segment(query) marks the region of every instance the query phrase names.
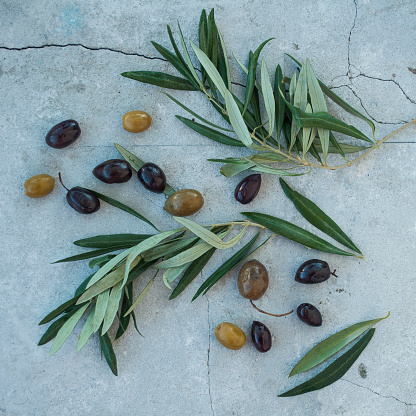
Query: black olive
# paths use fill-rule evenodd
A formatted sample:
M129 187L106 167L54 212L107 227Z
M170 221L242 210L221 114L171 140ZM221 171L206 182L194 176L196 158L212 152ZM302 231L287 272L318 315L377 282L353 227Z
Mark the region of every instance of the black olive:
M62 181L61 175L59 172L59 179L64 188L68 191L66 197L68 204L75 210L80 213L85 214L91 214L99 210L100 206L100 202L97 196L90 191L81 187L74 187L68 190L65 186Z
M257 195L259 191L261 184L261 174L253 174L244 178L237 186L234 193L235 199L242 204L246 204L252 201Z
M81 133L80 127L77 121L73 120L65 120L53 126L47 134L45 139L47 144L52 147L58 149L64 148L68 146L77 140Z
M322 324L322 317L318 309L312 305L308 303L303 303L298 306L297 310L297 314L300 320L305 323L311 326L321 326Z
M160 167L155 164L151 163L147 163L142 166L138 172L138 178L145 188L155 193L163 193L166 187L166 179L165 175L163 171Z
M269 351L272 345L272 337L269 329L262 323L258 321L253 321L251 329L251 336L253 343L255 347L258 351L263 353Z
M330 277L331 273L328 263L324 261L316 259L312 259L303 263L298 269L295 276L295 281L300 283L311 284L320 283L326 281Z
M108 184L118 183L122 183L126 182L130 180L132 176L132 169L130 163L124 160L118 159L111 159L100 164L95 167L93 171L94 176L98 179Z

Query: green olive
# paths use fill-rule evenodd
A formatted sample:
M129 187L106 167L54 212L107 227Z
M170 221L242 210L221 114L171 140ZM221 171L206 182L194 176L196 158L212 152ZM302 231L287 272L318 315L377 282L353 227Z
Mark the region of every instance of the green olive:
M238 350L242 348L246 340L246 336L242 330L234 324L226 322L223 322L218 325L215 330L215 336L218 341L226 348L234 350Z
M26 180L24 184L25 192L26 196L33 198L40 198L45 196L52 192L55 184L55 180L52 176L45 174L40 174L32 177Z
M126 131L134 133L138 133L143 131L149 128L152 122L151 116L147 113L143 111L131 111L123 115L123 127Z
M182 217L191 215L195 213L201 209L204 203L204 199L200 192L192 189L184 189L178 191L174 193L169 196L165 203L164 208L169 214L176 216Z
M269 282L269 278L267 270L263 264L256 260L250 260L243 265L239 273L238 278L238 288L241 295L245 298L252 300L257 300L261 298L267 290Z

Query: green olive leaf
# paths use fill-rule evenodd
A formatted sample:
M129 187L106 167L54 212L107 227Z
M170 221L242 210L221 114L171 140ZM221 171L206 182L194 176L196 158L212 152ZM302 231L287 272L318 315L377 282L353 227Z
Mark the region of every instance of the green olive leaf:
M280 183L286 195L293 203L297 209L305 219L317 228L340 243L359 254L362 256L362 253L352 241L332 219L326 214L314 203L310 200L291 188L281 177L280 179Z
M271 136L274 131L275 123L275 101L273 93L273 89L270 80L269 71L268 73L267 64L263 58L261 65L261 82L264 101L265 107L267 113L269 126L269 136Z
M293 368L290 373L289 377L306 371L314 367L323 362L335 354L376 324L382 320L386 319L390 314L390 311L385 317L361 322L350 326L329 337L312 348Z
M358 152L369 149L371 147L365 146L356 146L344 143L338 143L339 146L345 154L357 153ZM316 147L317 151L322 152L320 141L315 139L313 143L314 146ZM329 148L328 149L328 153L339 153L339 152L335 147L330 144Z
M89 266L92 270L95 266L101 267L102 266L110 260L116 256L113 254L108 254L108 255L94 259L89 262Z
M122 302L119 319L119 326L116 335L115 340L119 339L123 335L127 329L130 321L130 315L124 316L126 312L127 312L131 305L132 299L132 283L125 286L124 291Z
M76 325L87 308L89 306L90 302L83 306L72 315L63 325L58 332L53 342L49 355L51 356L57 352L72 332Z
M161 258L169 254L178 250L180 251L191 245L200 239L197 237L191 237L189 238L184 238L179 240L173 241L169 241L165 243L160 244L142 253L142 258L147 262Z
M109 297L101 331L101 335L104 335L109 329L114 321L115 317L116 317L123 291L121 290L122 282L119 282L112 288Z
M252 221L257 223L282 236L310 248L329 253L347 256L357 256L352 253L347 252L337 247L317 236L291 223L273 216L260 213L250 212L243 212L241 213Z
M129 314L135 309L145 296L150 289L154 282L157 273L156 273L139 295L127 312L126 312L124 316L128 315Z
M252 162L246 162L248 163L239 164L229 163L221 167L221 171L220 169L221 174L229 178L234 176L256 165Z
M68 309L74 305L75 305L77 301L79 298L79 296L76 296L71 299L65 302L61 305L55 309L42 319L39 323L39 325L42 325L47 323L51 321L63 313Z
M93 305L90 311L87 319L82 329L78 339L76 347L76 351L77 351L81 350L93 333L94 315L95 305Z
M106 360L106 361L114 375L116 376L118 375L117 370L117 363L115 354L112 345L111 341L108 335L104 333L104 335L99 337L100 339L100 347L103 354Z
M311 379L278 396L281 397L287 397L299 395L324 388L338 380L345 375L345 374L358 358L370 341L374 334L375 330L373 327L349 350L336 360L320 373Z
M218 35L220 42L223 55L223 57L225 64L226 71L227 89L231 91L232 86L231 81L231 77L229 65L227 51L226 53L225 43L221 34L220 31L218 31Z
M274 94L275 102L275 106L276 116L275 114L276 124L277 142L280 146L280 139L283 126L283 123L285 115L285 102L281 94L285 94L285 87L283 79L282 69L281 69L280 65L277 65L275 73Z
M94 250L83 253L65 258L54 262L54 264L59 263L66 262L70 262L83 260L100 256L100 255L119 250L119 248L110 247L110 248Z
M170 283L180 276L189 265L189 263L180 266L167 269L164 273L162 278L163 282L168 289L172 290L172 288L170 285Z
M95 311L93 319L93 331L94 333L98 331L104 319L108 303L110 293L110 289L108 289L100 293L97 297Z
M178 90L185 90L192 91L196 89L187 79L182 78L164 73L155 71L132 71L120 73L122 76L144 83L153 85L158 86L164 88Z
M110 235L101 235L83 239L73 242L75 245L88 248L94 248L109 249L107 248L119 249L130 248L142 241L150 237L152 234L114 234Z

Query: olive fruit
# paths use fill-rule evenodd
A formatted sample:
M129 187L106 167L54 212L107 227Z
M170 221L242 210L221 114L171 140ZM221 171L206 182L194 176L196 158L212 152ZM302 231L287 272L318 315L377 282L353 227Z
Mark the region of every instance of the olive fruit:
M267 290L269 282L269 278L267 270L264 265L257 260L250 260L243 265L239 272L238 277L238 288L241 295L245 298L252 300L257 300L261 298Z
M261 184L261 174L253 174L246 177L239 183L235 189L234 195L236 200L242 204L247 204L253 200L257 195L259 191Z
M143 111L131 111L124 114L123 117L123 128L127 131L133 133L138 133L143 131L149 128L152 122L151 116L147 113Z
M26 180L24 184L25 192L26 196L33 198L40 198L45 196L52 192L54 188L55 183L55 179L51 176L46 174L40 174L32 177Z
M246 340L246 336L242 330L234 324L226 322L222 322L215 329L214 333L217 340L226 348L234 350L238 350L242 348Z
M80 127L77 121L70 119L61 122L52 127L46 136L46 143L53 148L60 149L64 148L68 146L77 140L81 133Z
M166 187L166 179L165 175L163 171L160 167L155 164L151 163L147 163L142 166L138 172L138 178L145 188L153 192L158 193L163 193Z
M262 323L258 321L253 321L251 329L251 336L253 343L255 347L258 351L263 353L269 351L272 345L272 337L270 331L267 326Z
M298 283L313 284L323 282L329 278L331 274L328 263L324 261L316 259L312 259L303 263L298 269L295 276L295 281L300 282Z
M59 172L59 178L61 183L68 192L67 193L66 198L69 205L75 210L80 213L85 214L91 214L99 210L100 206L100 202L97 196L90 191L81 187L74 187L68 190L65 186L62 181L61 175Z
M167 199L164 206L165 211L172 215L181 217L188 216L194 214L199 211L202 207L204 203L204 199L200 192L196 190L190 189L184 189L173 193Z
M321 326L322 324L322 318L321 314L318 309L314 306L308 303L303 303L298 306L297 311L297 315L301 321L311 326Z
M132 169L130 163L124 160L120 159L112 159L104 162L96 166L93 171L94 176L98 179L108 184L118 183L122 183L126 182L130 180L132 176Z

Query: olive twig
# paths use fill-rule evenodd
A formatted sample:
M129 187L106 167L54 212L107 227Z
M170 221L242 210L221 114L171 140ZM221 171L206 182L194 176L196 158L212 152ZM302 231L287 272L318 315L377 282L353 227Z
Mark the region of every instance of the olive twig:
M64 185L61 177L61 173L59 172L58 174L60 182L64 188L68 191L70 190Z
M254 304L252 300L250 300L251 305L258 311L264 314L265 314L276 317L281 317L286 316L294 312L293 308L291 311L290 311L286 313L282 314L273 314L265 311L259 308Z
M336 268L334 271L330 272L330 274L337 278L338 278L338 275L335 274L336 270Z

